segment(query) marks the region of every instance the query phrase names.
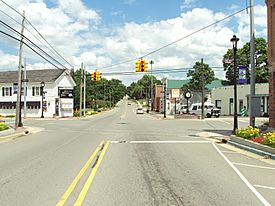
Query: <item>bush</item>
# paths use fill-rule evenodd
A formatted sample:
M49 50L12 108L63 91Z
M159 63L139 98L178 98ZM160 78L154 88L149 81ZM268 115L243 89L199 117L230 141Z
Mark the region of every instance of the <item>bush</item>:
M5 117L12 118L13 118L17 115L13 114L10 114Z
M260 132L258 128L254 128L250 126L247 128L243 129L241 128L236 130L235 134L237 135L235 136L241 137L245 139L249 139L253 138L258 137L260 136Z
M80 117L80 113L79 110L75 110L77 111L74 111L73 116L76 117Z
M6 124L1 122L0 125L0 131L3 131L9 129L9 128Z

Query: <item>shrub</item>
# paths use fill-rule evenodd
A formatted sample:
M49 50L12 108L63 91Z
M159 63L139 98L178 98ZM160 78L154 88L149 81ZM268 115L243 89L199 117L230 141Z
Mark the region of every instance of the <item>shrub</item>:
M73 116L75 117L79 117L80 115L80 114L79 110L75 110L77 111L74 111Z
M235 136L241 137L245 139L249 139L253 138L258 137L260 136L260 132L258 128L254 128L250 126L247 128L243 129L241 128L236 130L235 134L237 135Z
M13 114L10 114L5 117L12 118L13 118L17 115Z
M9 127L4 123L0 122L0 131L3 131L9 129Z

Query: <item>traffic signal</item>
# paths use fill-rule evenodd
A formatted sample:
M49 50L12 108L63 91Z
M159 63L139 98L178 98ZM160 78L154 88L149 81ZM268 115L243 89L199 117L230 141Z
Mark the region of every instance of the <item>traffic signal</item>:
M135 66L136 72L140 72L140 64L141 60L137 60L135 63Z
M100 81L102 77L102 73L101 73L97 71L96 74L96 81Z
M91 79L92 81L96 81L96 77L97 73L95 70L92 74Z
M140 60L140 72L147 72L148 64L149 63L145 60Z

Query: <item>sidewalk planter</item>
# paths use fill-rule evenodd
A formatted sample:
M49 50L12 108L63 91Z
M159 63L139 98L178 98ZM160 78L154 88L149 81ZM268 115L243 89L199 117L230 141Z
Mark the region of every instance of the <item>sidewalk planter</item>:
M275 159L275 149L271 147L261 144L248 140L244 139L240 137L234 136L236 135L232 135L231 134L230 139L228 142L233 145L257 154L262 155L267 155L271 157L273 159Z

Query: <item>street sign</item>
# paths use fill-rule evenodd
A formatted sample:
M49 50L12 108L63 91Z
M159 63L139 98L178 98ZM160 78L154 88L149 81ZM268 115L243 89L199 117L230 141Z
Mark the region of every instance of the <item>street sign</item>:
M74 97L73 94L73 90L71 89L61 89L59 90L60 98L73 98Z
M246 84L247 83L246 74L247 67L244 65L240 65L239 67L238 65L239 77L239 84Z
M172 89L171 92L172 98L171 96L172 99L177 98L181 97L180 96L180 89Z

